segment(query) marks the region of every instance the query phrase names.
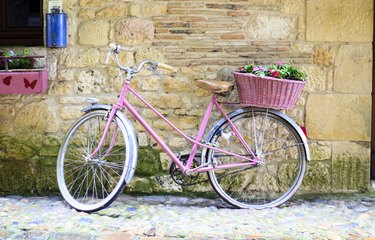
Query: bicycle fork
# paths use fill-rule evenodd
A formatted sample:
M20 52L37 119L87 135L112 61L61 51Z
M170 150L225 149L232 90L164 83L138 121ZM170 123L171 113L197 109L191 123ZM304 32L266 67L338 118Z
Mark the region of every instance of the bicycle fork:
M95 150L90 154L90 158L91 158L97 154L104 144L112 122L113 121L115 116L118 109L118 108L116 105L112 107L108 114L108 117L104 131L99 143ZM115 141L117 137L119 129L118 130L118 125L115 125L114 132L111 139L110 144L104 155L103 154L102 158L106 158L108 156L112 149L115 143Z

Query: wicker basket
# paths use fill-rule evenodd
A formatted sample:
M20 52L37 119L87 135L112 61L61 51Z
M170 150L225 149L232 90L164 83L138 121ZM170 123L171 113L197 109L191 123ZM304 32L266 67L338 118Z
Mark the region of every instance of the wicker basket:
M237 86L240 103L249 105L254 106L270 108L283 109L293 109L306 83L307 82L301 81L297 81L273 78L271 77L261 77L248 73L244 73L234 72L234 76Z

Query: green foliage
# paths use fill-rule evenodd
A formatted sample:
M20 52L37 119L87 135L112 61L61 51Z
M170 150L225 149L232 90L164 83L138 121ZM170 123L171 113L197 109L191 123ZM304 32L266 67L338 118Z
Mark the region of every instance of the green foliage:
M306 81L307 77L306 73L296 67L285 64L280 61L278 61L273 64L269 65L252 65L248 64L239 70L244 73L249 73L263 77L267 77L265 76L283 79L297 80L302 81Z
M1 58L0 63L0 69L5 69L5 64L7 61L8 65L8 69L32 69L36 60L33 57L29 56L25 56L25 54L29 52L25 48L25 51L21 54L22 53L17 53L12 50L10 50L0 51L0 57L8 57L6 58Z

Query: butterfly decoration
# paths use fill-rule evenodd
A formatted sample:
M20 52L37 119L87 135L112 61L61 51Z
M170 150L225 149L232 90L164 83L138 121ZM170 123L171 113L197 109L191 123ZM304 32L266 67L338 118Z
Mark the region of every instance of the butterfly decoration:
M30 82L28 79L24 78L24 82L26 90L29 86L31 89L34 89L37 83L37 79L34 80Z
M5 77L3 80L3 83L7 86L9 86L11 83L12 76L7 76L9 77Z
M18 71L6 72L0 71L0 96L3 94L28 94L43 93L47 90L48 86L48 74L47 69L44 69L40 71Z

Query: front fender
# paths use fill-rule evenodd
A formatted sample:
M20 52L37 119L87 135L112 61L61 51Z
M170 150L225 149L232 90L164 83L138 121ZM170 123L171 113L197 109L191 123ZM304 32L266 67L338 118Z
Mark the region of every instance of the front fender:
M120 111L116 111L116 117L118 117L124 125L126 130L129 137L130 147L130 149L128 149L129 153L129 161L128 168L125 179L126 184L130 183L131 180L134 175L135 170L137 165L138 157L138 143L136 135L133 126L129 120L125 115L125 114ZM82 112L87 113L92 111L103 110L110 112L112 108L112 106L111 105L99 104L93 104L95 105L88 106L82 109Z

